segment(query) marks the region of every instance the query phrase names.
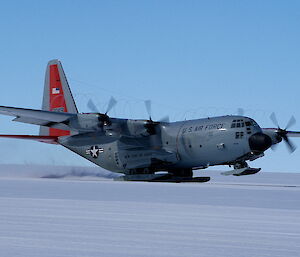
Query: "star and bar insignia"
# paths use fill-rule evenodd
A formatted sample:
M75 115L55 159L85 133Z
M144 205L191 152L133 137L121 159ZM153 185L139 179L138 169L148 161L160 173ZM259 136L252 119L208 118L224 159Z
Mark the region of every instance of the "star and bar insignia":
M104 152L104 149L102 148L97 147L99 146L91 146L91 148L86 150L86 154L89 155L91 155L91 157L96 158L100 155L99 154Z

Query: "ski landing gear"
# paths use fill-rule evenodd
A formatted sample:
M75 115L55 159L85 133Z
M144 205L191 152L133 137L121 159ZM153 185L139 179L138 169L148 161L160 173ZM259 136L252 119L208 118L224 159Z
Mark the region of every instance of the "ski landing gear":
M230 175L239 176L246 175L250 175L258 173L261 169L262 168L253 168L249 167L247 163L245 162L238 162L234 164L234 169L229 171L223 172L221 174L226 176Z
M178 169L174 170L169 170L168 173L156 174L130 174L119 177L114 180L123 181L137 181L156 182L172 182L176 183L185 182L206 182L210 180L210 177L193 177L193 173L191 169Z

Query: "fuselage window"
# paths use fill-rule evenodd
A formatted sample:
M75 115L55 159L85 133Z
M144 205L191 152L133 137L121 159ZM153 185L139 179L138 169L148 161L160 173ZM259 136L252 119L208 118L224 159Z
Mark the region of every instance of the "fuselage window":
M247 127L247 134L251 134L251 128L249 127Z
M244 132L236 132L235 134L235 138L238 139L239 139L243 138L244 134Z

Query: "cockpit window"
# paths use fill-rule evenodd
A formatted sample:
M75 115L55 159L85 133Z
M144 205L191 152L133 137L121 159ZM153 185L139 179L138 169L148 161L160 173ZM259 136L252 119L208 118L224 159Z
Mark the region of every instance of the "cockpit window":
M250 119L251 125L255 126L253 127L258 127L258 125L254 120Z
M232 125L231 123L231 128L238 128L246 126L245 125L244 120L243 120L237 119L239 120L233 120Z

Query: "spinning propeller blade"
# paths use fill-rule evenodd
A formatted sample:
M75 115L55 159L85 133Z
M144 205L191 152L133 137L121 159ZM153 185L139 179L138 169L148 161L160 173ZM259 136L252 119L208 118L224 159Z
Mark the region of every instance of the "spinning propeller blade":
M280 128L277 118L274 112L270 115L271 122L272 121L277 128L278 128L276 132L278 136L280 136L286 144L290 153L292 153L296 150L296 146L292 143L288 136L289 131L287 131L287 129L296 124L296 120L293 115L292 117L291 117L286 126L285 129ZM275 149L274 147L273 149Z
M117 102L114 97L111 97L108 103L107 109L106 110L105 115L107 115L111 110L117 103ZM99 109L97 107L93 101L91 100L93 99L89 99L88 104L87 102L87 106L92 112L96 113L100 113Z
M153 135L157 133L156 128L159 124L163 122L164 123L169 123L169 116L166 116L161 119L158 121L153 121L152 118L152 104L151 100L146 100L145 102L144 100L145 106L149 117L149 121L148 119L147 124L144 125L150 135Z
M289 140L288 136L284 135L286 136L283 136L283 139L286 143L290 152L291 153L292 153L296 150L296 146Z
M152 104L151 100L147 100L143 103L145 103L145 105L149 118L150 121L152 121Z
M279 128L279 124L275 114L274 111L270 116L270 118L274 125L278 128Z
M289 128L296 124L296 118L295 120L294 116L292 116L287 124L285 129L287 130Z
M152 122L153 122L152 117L152 102L151 100L148 100L144 101L148 116L149 116L149 121ZM167 116L169 115L165 116L162 118L157 121L159 122L166 122L166 123L170 122L169 116Z
M117 102L114 97L111 97L108 104L105 114L107 114L117 103Z
M90 98L87 104L88 110L89 108L92 112L96 113L99 113L99 111L95 104L94 103Z

